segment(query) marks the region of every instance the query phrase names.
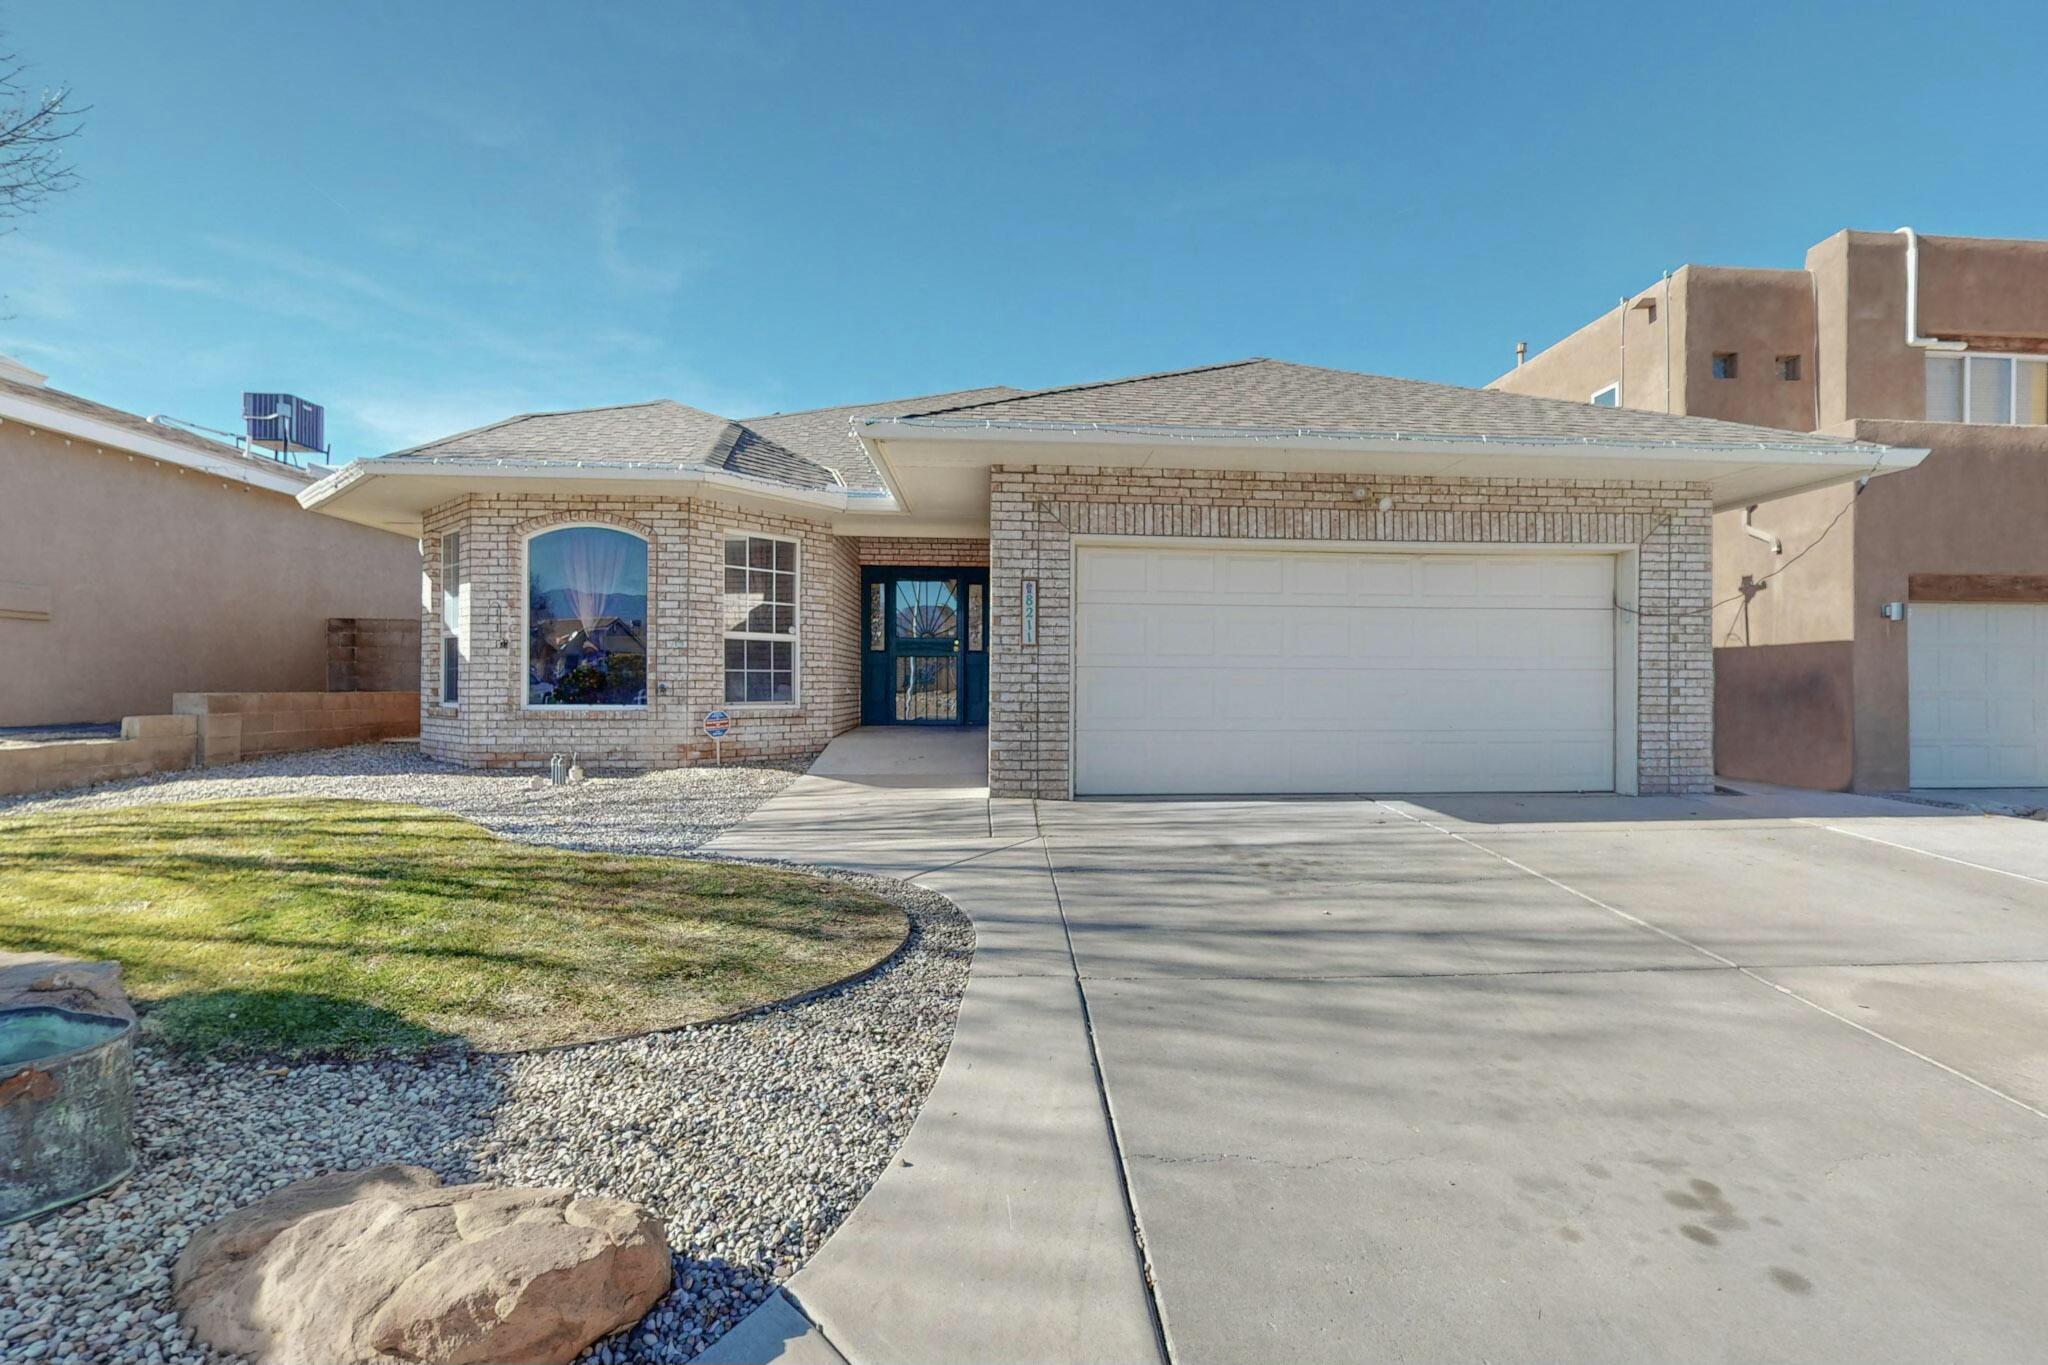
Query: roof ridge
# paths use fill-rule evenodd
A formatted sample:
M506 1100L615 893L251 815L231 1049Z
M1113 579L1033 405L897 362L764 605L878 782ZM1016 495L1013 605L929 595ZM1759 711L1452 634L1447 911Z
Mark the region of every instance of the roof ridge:
M462 430L428 441L387 453L384 458L417 454L457 440L501 429L525 421L549 417L558 417L641 408L672 406L722 421L735 420L667 398L659 398L629 403L606 404L580 408L541 410L517 414L472 428Z
M1008 385L992 384L935 393L906 395L898 398L850 403L829 403L810 408L775 412L737 419L744 423L813 415L820 413L861 408L885 407L966 393L1001 390L1012 396L1020 396L1030 391L1016 389Z
M998 403L1062 394L1109 388L1124 385L1236 368L1262 363L1271 363L1267 358L1254 356L1238 360L1086 383L1054 386L1036 390L1028 390L1008 397L946 407L902 415L907 418L932 416L969 410Z

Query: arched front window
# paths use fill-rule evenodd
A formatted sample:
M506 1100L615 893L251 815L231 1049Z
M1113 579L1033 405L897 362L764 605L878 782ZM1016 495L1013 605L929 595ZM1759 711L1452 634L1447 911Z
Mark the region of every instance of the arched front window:
M527 703L531 706L642 706L646 704L646 628L648 616L648 542L628 532L601 526L569 526L536 534L527 543Z

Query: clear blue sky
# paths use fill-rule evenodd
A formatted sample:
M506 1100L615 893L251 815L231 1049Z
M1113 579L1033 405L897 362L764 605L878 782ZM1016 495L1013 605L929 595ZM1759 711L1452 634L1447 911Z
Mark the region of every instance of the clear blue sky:
M52 383L129 408L234 426L240 389L285 389L327 404L338 457L372 454L522 410L669 397L735 416L995 383L1036 386L1258 355L1476 385L1509 366L1517 337L1540 347L1678 263L1798 265L1807 245L1842 227L2048 237L2040 97L2048 8L2041 0L1832 0L1274 5L540 4L0 3L0 26L45 81L69 81L93 113L75 150L85 185L0 242L0 348L52 373Z

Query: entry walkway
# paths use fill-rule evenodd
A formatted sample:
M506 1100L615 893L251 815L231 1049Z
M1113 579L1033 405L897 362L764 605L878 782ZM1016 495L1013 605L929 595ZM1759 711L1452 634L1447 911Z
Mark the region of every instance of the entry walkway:
M785 1290L824 1337L775 1300L715 1347L708 1360L854 1361L1157 1362L1161 1354L1071 952L1031 803L988 798L985 730L858 729L834 742L806 775L708 849L721 856L829 866L913 880L951 898L973 921L978 935L971 977L946 1063L898 1156L851 1216Z

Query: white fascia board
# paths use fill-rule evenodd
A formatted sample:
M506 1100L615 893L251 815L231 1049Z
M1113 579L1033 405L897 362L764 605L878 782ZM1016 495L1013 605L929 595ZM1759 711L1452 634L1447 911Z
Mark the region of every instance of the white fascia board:
M935 464L982 464L984 458L963 452L949 459L943 446L1030 446L1038 464L1113 465L1127 453L1129 468L1171 464L1171 452L1262 452L1261 467L1284 470L1283 452L1411 458L1417 462L1414 473L1432 477L1517 477L1503 462L1572 460L1638 466L1637 477L1657 478L1657 465L1714 465L1726 476L1774 471L1769 498L1918 466L1930 452L1926 449L1859 442L1622 442L1569 437L1500 439L1416 434L1320 432L1311 429L1237 432L1178 428L967 422L945 425L930 420L880 418L864 421L857 435L893 490L902 482L887 449L898 442L927 446ZM898 492L899 503L914 513L915 502ZM1521 477L1558 477L1533 468ZM1716 505L1720 507L1743 505L1746 495Z
M531 465L487 460L398 461L356 460L299 492L298 500L306 509L340 514L335 506L357 488L375 480L416 478L486 483L507 481L572 484L647 484L650 492L679 485L698 486L816 511L838 513L847 510L849 499L844 490L808 490L791 488L715 469L633 467L592 464Z
M309 475L281 463L270 469L256 458L229 453L215 455L62 408L40 404L20 395L0 393L0 421L11 422L93 445L103 450L109 448L281 493L297 494L306 488Z

